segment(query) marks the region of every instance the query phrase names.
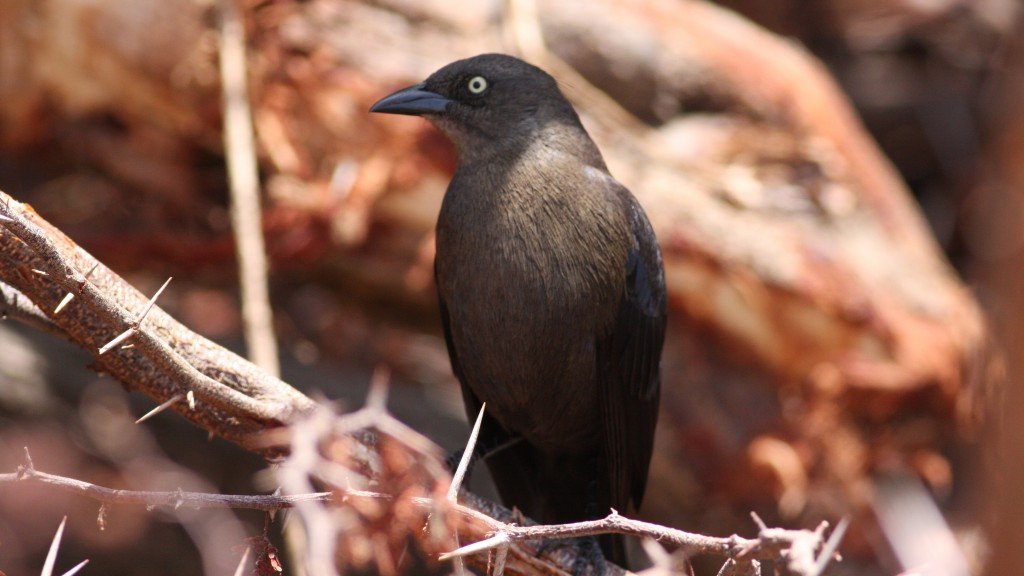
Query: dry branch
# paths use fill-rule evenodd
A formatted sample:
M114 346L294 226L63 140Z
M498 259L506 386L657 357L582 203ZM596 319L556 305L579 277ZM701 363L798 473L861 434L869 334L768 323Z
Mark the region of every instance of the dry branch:
M574 569L572 556L548 560L535 558L533 549L521 547L524 543L617 533L653 539L689 554L717 555L728 559L724 568L746 575L760 560L782 561L793 576L819 576L834 556L835 549L845 530L845 522L840 524L825 541L826 522L813 531L769 528L755 516L759 529L755 538L705 536L623 517L615 512L600 520L558 525L514 525L507 512L498 515L504 521L480 512L478 499L463 491L462 495L471 505L462 505L446 496L455 484L442 473L436 449L424 454L421 449L430 442L402 425L372 398L365 409L337 417L325 409L291 427L288 432L291 455L281 467L280 476L285 487L312 487L305 479L314 477L333 486L333 492L302 492L283 495L229 495L179 491L143 491L114 489L37 470L26 448L26 462L14 473L0 474L0 484L28 483L75 493L106 505L142 505L152 508L158 507L207 509L224 508L270 511L296 508L313 538L309 545L310 565L322 567L316 574L334 573L327 563L334 555L334 543L343 530L353 531L353 524L340 522L330 509L353 504L358 500L398 503L404 498L425 514L453 514L461 519L457 529L477 542L438 556L439 561L468 558L479 568L487 568L486 551L497 550L492 575L500 576L512 552L511 573L523 573L524 567L544 568L539 573ZM334 461L323 455L321 447L337 441L339 432L350 439L352 430L365 427L380 431L391 430L391 436L410 449L417 458L426 463L432 477L450 482L432 496L411 496L406 492L386 493L350 488L353 482L364 483L371 479L355 471L360 468L374 469L385 476L374 478L375 483L388 483L377 456L368 452L349 461ZM465 454L471 454L473 447L469 442ZM620 573L616 567L610 567L611 574ZM388 520L401 523L401 517Z
M68 339L94 354L97 368L114 376L130 387L144 392L161 402L180 394L192 392L197 400L193 406L177 405L174 409L210 432L243 444L248 435L284 423L312 407L312 402L299 392L230 352L195 334L155 307L150 313L144 326L132 310L144 311L149 305L147 299L27 207L0 191L0 213L8 219L0 227L0 280L20 292L41 309L52 311L68 292L76 294L76 299L60 313L49 317ZM132 332L134 347L100 355L99 351L117 335ZM34 269L46 272L45 276L29 272ZM94 270L88 280L82 271Z
M29 465L24 465L19 467L17 472L0 474L0 484L10 484L20 482L42 485L59 490L78 494L104 504L135 505L143 505L148 507L197 508L222 508L272 511L290 508L300 501L330 499L332 493L326 492L291 496L271 495L230 495L180 491L140 491L109 488L74 478L42 472Z

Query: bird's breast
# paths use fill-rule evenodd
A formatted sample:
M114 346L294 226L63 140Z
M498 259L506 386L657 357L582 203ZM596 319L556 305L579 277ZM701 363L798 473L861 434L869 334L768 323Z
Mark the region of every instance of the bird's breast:
M597 432L595 333L612 318L622 292L626 246L615 231L621 226L612 207L596 207L564 198L539 196L514 205L489 205L478 198L464 206L446 200L437 226L437 286L448 310L452 340L466 383L506 427L527 437L543 434L546 438L534 438L539 445L554 446L593 442ZM572 422L572 429L560 429L558 422Z

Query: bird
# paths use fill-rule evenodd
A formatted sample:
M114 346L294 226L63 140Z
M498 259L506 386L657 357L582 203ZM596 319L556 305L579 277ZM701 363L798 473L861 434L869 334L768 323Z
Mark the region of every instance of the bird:
M457 165L442 201L435 232L435 278L447 351L471 421L487 402L476 452L486 463L502 501L540 523L562 523L594 519L641 504L646 485L660 398L660 361L666 325L666 291L661 251L647 215L629 190L612 177L599 150L554 78L538 67L506 54L483 54L444 65L424 81L384 97L372 106L370 112L420 116L431 122L455 145ZM627 560L621 535L602 535L598 540L604 558L621 565Z

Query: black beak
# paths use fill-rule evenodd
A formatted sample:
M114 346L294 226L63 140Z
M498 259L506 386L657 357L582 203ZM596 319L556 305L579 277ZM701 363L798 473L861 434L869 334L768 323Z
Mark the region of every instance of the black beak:
M452 100L436 93L424 90L424 84L420 83L398 91L380 100L370 108L370 112L411 115L435 114L444 112Z

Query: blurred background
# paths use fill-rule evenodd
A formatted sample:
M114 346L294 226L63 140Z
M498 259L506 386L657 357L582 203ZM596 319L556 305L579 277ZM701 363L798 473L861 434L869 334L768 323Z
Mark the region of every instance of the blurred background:
M620 180L633 190L649 213L665 252L671 316L663 369L663 408L642 518L705 534L754 536L751 510L773 525L814 528L820 520L854 519L833 574L1014 574L1024 547L1023 506L1006 487L1020 486L1020 391L1013 385L1021 346L1024 227L1024 9L1017 0L726 0L478 1L246 0L242 2L271 297L284 380L303 391L357 406L375 365L387 364L396 376L390 406L401 419L452 451L465 442L465 419L440 332L432 281L434 220L455 161L453 149L424 120L367 115L373 101L453 60L492 50L520 55L555 74ZM0 0L0 190L24 202L147 295L169 276L176 278L159 305L191 329L244 355L222 129L218 4L205 0ZM205 434L171 413L128 427L155 403L90 370L86 351L7 321L0 325L0 472L15 471L28 445L37 468L111 486L249 493L262 489L260 458ZM119 506L108 511L101 531L94 502L19 486L0 487L0 569L9 574L37 573L60 517L70 516L58 570L90 557L89 573L200 574L200 549L172 515ZM241 513L225 533L259 535L264 517ZM483 470L473 478L475 491L490 494ZM715 560L695 563L698 574L715 573Z

